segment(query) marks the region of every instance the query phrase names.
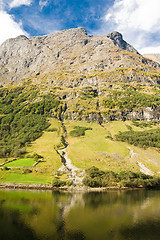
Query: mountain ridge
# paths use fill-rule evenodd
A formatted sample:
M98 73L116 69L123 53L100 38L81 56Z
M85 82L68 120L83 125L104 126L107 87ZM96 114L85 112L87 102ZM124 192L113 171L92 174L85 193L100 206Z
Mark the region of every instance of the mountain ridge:
M39 79L38 83L43 83L46 76L47 80L47 84L68 86L68 83L64 76L69 74L72 79L69 84L73 86L86 85L87 81L85 80L86 76L96 74L96 72L105 72L116 71L117 68L139 69L144 72L151 71L160 70L160 64L151 60L145 58L137 52L138 51L125 41L120 33L114 32L100 36L88 36L86 30L82 28L73 29L65 30L43 36L39 36L28 38L24 36L19 36L16 38L6 40L0 47L0 83L3 85L13 83L17 84L27 79L33 81L37 81L37 75ZM134 74L130 72L127 77L130 79L134 78ZM57 78L58 74L64 75L61 79L61 84ZM147 82L147 77L143 79ZM92 86L92 81L89 82Z

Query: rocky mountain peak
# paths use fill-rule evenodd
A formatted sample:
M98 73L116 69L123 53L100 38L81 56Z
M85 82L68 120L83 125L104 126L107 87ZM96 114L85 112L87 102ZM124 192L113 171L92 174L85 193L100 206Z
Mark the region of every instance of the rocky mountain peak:
M114 32L101 36L88 36L87 31L81 27L80 28L64 30L47 35L28 38L22 35L5 41L0 47L0 84L4 85L10 83L18 83L28 79L35 80L39 83L44 80L44 76L47 76L45 81L59 86L59 84L68 86L72 83L73 86L77 85L84 85L83 80L85 81L85 84L92 84L96 85L100 78L98 77L89 83L86 77L104 72L114 71L115 69L123 67L127 69L138 68L143 69L143 72L147 72L151 68L155 68L160 69L160 65L157 63L146 59L137 52L137 50L125 41L119 32ZM135 79L137 75L130 73L130 69L126 78L127 80L131 77ZM68 76L66 80L66 75Z
M10 47L14 45L18 45L27 40L28 42L29 39L24 35L20 35L15 38L13 38L7 39L5 42L4 41L0 47L1 49L6 48L6 50L9 46Z
M125 41L124 42L122 34L116 31L114 31L112 32L108 34L107 33L107 37L111 39L112 41L113 39L114 44L118 46L123 49L128 51L131 52L138 54L139 54L137 50L132 46Z

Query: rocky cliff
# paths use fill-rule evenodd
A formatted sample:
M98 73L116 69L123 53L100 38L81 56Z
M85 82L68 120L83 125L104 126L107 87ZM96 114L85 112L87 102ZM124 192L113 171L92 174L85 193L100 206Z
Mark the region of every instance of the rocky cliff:
M101 36L89 36L84 28L78 28L76 29L65 30L44 36L40 36L28 38L24 36L19 36L13 39L9 39L0 46L0 81L2 85L9 83L18 83L27 79L34 82L49 84L55 86L59 85L66 86L72 86L103 85L109 81L128 81L151 82L158 83L160 74L160 64L151 60L145 58L138 53L133 47L123 40L122 34L114 32ZM153 73L149 75L148 72Z

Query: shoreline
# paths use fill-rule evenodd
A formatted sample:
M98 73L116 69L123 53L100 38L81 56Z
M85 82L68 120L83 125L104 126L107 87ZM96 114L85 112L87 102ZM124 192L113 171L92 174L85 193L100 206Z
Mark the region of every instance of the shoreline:
M31 190L42 190L47 191L45 190L56 191L73 192L104 192L110 190L114 190L118 191L125 190L144 190L147 189L143 187L139 188L137 186L137 188L119 187L110 187L96 188L82 187L54 187L49 185L41 184L26 184L8 183L0 183L0 190L5 189L14 189Z

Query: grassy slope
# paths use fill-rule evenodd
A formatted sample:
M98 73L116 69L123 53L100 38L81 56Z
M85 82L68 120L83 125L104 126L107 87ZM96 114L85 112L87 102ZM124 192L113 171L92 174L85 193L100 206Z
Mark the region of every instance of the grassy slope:
M51 170L52 171L56 171L61 165L61 160L55 149L58 144L60 143L60 139L62 132L61 125L59 121L55 119L51 119L51 126L48 128L57 128L57 131L51 132L44 131L43 136L38 139L32 143L30 147L27 148L28 152L35 152L43 156L44 158L44 162L39 165L40 166L36 165L40 168L46 168Z
M65 122L69 134L70 130L71 131L75 125L90 127L92 127L92 130L86 131L86 135L78 138L73 138L68 134L68 142L71 146L68 148L69 156L75 166L83 168L87 168L93 165L101 169L106 170L112 170L117 172L121 170L139 171L139 167L137 165L137 161L142 162L147 168L151 169L155 173L159 172L160 168L160 154L154 149L147 149L145 150L141 148L132 146L126 143L114 141L114 136L119 131L124 131L128 130L126 125L130 125L134 127L132 129L141 131L144 129L133 126L131 122L112 122L104 124L105 129L99 125L95 123L79 122L71 122L67 121ZM113 138L113 140L107 139L108 131ZM134 157L130 155L130 148L135 153Z
M38 139L31 144L27 149L28 153L33 153L35 152L43 156L45 160L40 163L33 169L32 173L26 174L25 175L23 170L15 170L7 171L1 170L0 173L0 182L5 182L26 183L51 183L53 178L54 173L55 173L62 164L61 165L61 160L54 147L60 143L60 141L61 131L62 131L60 122L55 119L50 119L51 125L49 128L57 128L57 131L51 132L44 131L43 135Z
M143 129L132 125L132 122L128 121L124 122L112 122L104 124L103 127L96 123L77 121L67 121L66 119L65 124L68 133L67 140L70 145L68 149L69 156L75 166L85 169L92 166L95 166L103 170L112 170L116 172L123 170L139 171L140 169L137 165L137 161L141 162L148 168L157 174L160 170L160 153L154 149L149 148L145 150L141 148L133 146L123 142L118 142L114 140L114 135L120 131L124 131L128 130L127 126L130 125L135 130L142 131ZM29 146L26 150L31 154L35 152L43 156L44 157L44 161L36 166L31 173L24 173L24 169L9 170L11 171L0 170L0 182L30 183L51 183L53 178L54 174L62 164L60 158L55 149L60 142L60 138L63 133L60 122L55 119L50 119L51 125L49 128L55 128L58 130L52 132L44 131L43 135ZM90 127L93 129L85 131L85 136L77 137L71 137L69 133L75 126ZM135 153L134 157L130 155L130 148ZM106 138L109 133L113 140Z
M134 170L133 166L128 162L127 166L126 163L126 157L127 157L129 153L129 149L127 148L125 143L122 143L114 141L114 142L109 139L106 138L107 134L107 133L106 129L95 123L77 122L71 122L66 123L66 124L68 131L69 132L73 127L75 125L90 127L92 128L92 130L86 131L86 133L84 137L76 138L72 138L68 135L68 141L71 146L70 145L69 152L69 156L77 167L87 168L94 165L95 166L101 169L107 170L110 169L116 171L121 170L125 168L128 169L128 167Z

